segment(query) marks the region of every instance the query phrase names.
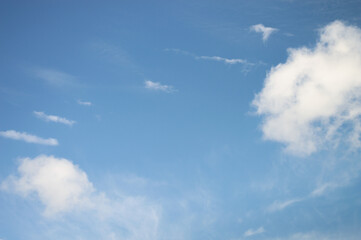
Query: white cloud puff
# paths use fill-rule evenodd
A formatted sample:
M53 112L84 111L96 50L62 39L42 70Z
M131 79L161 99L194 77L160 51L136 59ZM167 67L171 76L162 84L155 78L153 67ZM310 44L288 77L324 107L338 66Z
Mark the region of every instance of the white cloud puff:
M264 121L262 125L262 129L265 139L277 141L285 144L288 152L300 155L308 155L329 145L335 146L342 140L354 147L361 146L359 138L361 127L360 117L361 111L361 30L356 27L347 25L339 21L335 21L320 30L320 38L316 45L313 49L307 48L289 49L289 56L286 62L278 65L270 70L265 81L265 85L261 92L257 94L253 102L258 114L264 116Z
M11 176L2 184L2 188L14 191L24 196L36 194L40 200L45 206L45 215L53 215L61 212L68 211L83 206L88 206L90 203L90 195L94 190L92 184L88 180L87 175L75 165L67 159L62 159L50 156L41 155L33 159L27 158L22 159L19 168L18 166L19 177Z
M277 31L278 31L278 29L270 27L266 27L262 24L257 24L250 27L251 31L257 32L258 33L262 33L262 38L264 42L267 41L271 34Z
M58 145L58 141L56 139L52 138L45 139L40 137L23 132L18 132L14 130L9 130L5 131L0 131L0 136L2 136L6 138L17 140L21 140L30 143L34 143L38 144L55 146Z
M97 191L89 180L85 172L69 160L52 156L41 155L32 159L28 158L21 159L18 169L18 176L11 175L1 183L1 189L7 191L16 193L26 198L39 199L41 203L45 206L44 216L49 217L55 220L61 215L67 214L68 220L72 219L76 222L80 220L82 224L86 224L91 217L91 224L98 226L94 231L103 235L102 239L109 239L109 231L114 239L139 240L156 239L158 235L158 227L160 219L160 206L149 201L144 197L136 196L136 197L123 194L115 198L110 198L104 193Z
M149 80L147 80L143 83L145 84L145 88L152 90L158 91L162 91L165 92L170 93L175 91L173 87L174 86L164 85L158 82L154 82Z
M71 126L75 123L76 123L75 121L71 120L61 117L54 115L48 115L43 112L34 111L35 116L45 121L50 122L48 121L53 122L65 124Z

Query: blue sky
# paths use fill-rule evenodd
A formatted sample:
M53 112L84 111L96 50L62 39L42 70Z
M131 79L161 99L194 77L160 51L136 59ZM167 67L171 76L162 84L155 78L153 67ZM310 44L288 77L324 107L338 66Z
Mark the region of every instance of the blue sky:
M83 239L168 240L199 239L246 240L357 240L361 234L361 166L360 157L361 139L361 2L356 0L190 1L127 1L1 1L0 9L0 240Z

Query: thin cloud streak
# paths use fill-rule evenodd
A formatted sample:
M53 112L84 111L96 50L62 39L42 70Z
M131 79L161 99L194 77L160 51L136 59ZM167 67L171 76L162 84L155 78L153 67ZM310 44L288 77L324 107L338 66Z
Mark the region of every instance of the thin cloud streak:
M5 131L0 131L0 136L2 136L6 138L17 140L21 140L26 142L31 143L46 145L54 146L58 145L58 141L56 139L52 138L45 139L40 137L23 132L18 132L14 130L9 130Z
M292 199L281 202L277 201L270 205L267 209L268 212L271 212L280 211L298 202L300 202L304 200L303 198L298 198L300 199Z
M227 64L236 64L238 63L242 64L246 64L247 62L246 60L242 59L230 59L217 56L199 56L201 57L196 57L196 59L212 60L215 61L223 62Z
M33 111L35 112L33 112L35 116L45 121L49 122L53 122L60 123L71 126L75 123L77 122L75 121L66 119L66 118L61 117L54 115L48 115L43 112Z
M213 61L222 62L226 64L232 64L230 65L237 64L245 64L254 65L246 60L244 59L233 58L235 59L226 58L218 56L199 56L195 54L179 49L173 48L168 48L164 50L168 52L173 52L179 54L185 55L188 56L192 56L194 59L199 60L208 60Z

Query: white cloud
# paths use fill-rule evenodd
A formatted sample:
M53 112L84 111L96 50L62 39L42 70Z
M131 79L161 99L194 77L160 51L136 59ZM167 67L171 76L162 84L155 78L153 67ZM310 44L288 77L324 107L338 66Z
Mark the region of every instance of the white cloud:
M169 93L174 92L175 90L173 86L166 85L162 85L162 84L158 82L154 82L149 80L147 80L143 83L145 83L145 88L152 90L161 91Z
M32 194L36 194L40 200L46 207L44 214L48 216L86 206L90 205L90 196L94 189L92 185L88 180L87 175L75 165L66 159L61 159L50 156L41 155L33 159L27 158L21 159L21 164L18 169L19 177L12 176L2 183L2 188L14 191L24 196Z
M83 101L79 100L76 102L80 105L87 106L92 106L92 103L88 101Z
M279 30L278 29L270 27L266 27L262 24L257 24L250 27L251 31L257 32L258 33L262 33L262 38L264 42L267 41L270 35L275 32Z
M33 113L39 118L49 122L49 121L52 122L62 123L71 126L76 122L72 120L69 120L65 118L54 115L48 115L43 112L34 111Z
M320 38L315 48L311 49L307 48L289 49L289 56L287 62L272 68L265 81L265 85L261 92L255 97L253 104L257 109L257 113L264 116L262 127L264 138L281 142L286 145L286 150L294 154L305 155L310 154L330 144L335 147L341 140L345 140L354 147L361 147L359 137L361 130L361 123L359 118L361 114L361 30L356 27L346 25L339 21L335 21L320 30Z
M33 143L47 145L55 146L58 145L58 141L56 139L52 138L45 139L40 137L23 132L19 132L12 130L8 130L6 131L0 131L0 136L4 136L3 137L12 139L17 140L22 140L29 143Z
M14 192L26 198L37 199L45 206L44 216L50 217L54 220L59 219L59 216L64 217L68 220L76 223L85 224L91 224L90 230L100 235L102 239L108 239L110 234L113 239L138 240L146 240L156 239L158 235L158 229L161 213L161 207L149 201L144 197L135 197L123 194L119 196L110 198L104 193L97 191L89 180L86 173L69 160L52 156L41 155L32 159L28 158L21 159L17 176L10 175L1 185L1 189L7 191ZM97 229L91 229L96 225Z
M264 229L263 227L259 227L259 228L255 230L251 229L248 229L244 234L245 237L249 237L255 235L260 234L266 231Z

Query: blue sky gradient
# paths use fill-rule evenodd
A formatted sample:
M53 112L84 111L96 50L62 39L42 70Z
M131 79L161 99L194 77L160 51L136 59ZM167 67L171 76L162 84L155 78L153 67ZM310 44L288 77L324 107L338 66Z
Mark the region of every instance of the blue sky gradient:
M138 240L156 239L289 240L357 240L361 234L361 164L360 160L361 106L361 2L357 0L312 0L201 1L53 1L1 1L0 9L0 240L83 239L115 239Z

